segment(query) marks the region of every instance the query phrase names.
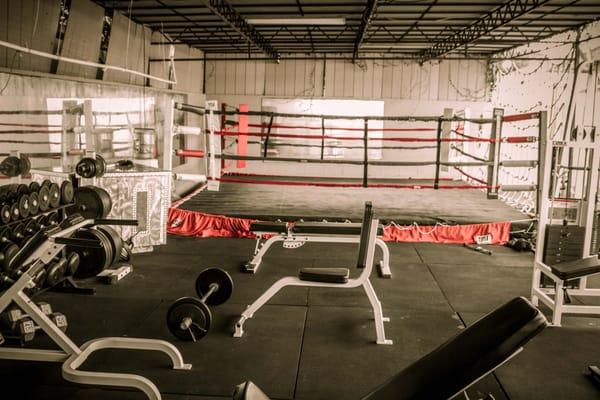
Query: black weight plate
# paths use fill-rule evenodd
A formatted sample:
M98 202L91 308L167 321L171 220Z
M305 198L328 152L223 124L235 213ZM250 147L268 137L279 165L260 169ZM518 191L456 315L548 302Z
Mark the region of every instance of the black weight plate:
M10 227L5 227L7 228L0 229L0 242L10 241L11 236L12 236Z
M106 171L107 167L107 165L105 159L100 155L96 155L96 176L98 177L102 177Z
M113 250L113 259L111 265L116 264L119 260L123 247L123 241L121 237L114 229L109 226L97 226L97 229L103 232L110 242Z
M11 218L11 216L10 207L7 205L2 205L0 208L0 221L2 224L6 224L10 222Z
M47 267L47 271L46 286L48 287L52 287L59 283L64 277L67 269L67 260L63 257L57 261L51 264Z
M67 261L67 270L66 275L70 276L75 275L80 263L80 257L78 253L74 252L68 254Z
M64 204L69 204L73 202L74 194L74 190L72 182L68 180L66 180L61 183L60 190L61 203Z
M106 252L107 260L107 264L104 268L108 268L113 265L113 262L115 257L114 252L114 248L111 240L105 232L97 229L95 229L95 233L99 240L103 243L103 247L105 248Z
M26 194L29 194L29 189L28 185L22 184L17 184L14 190L14 191L18 197L19 196Z
M20 250L18 246L11 242L8 241L0 243L0 253L2 256L2 264L1 262L2 269L5 273L10 274L9 264L12 260Z
M50 197L49 186L42 186L38 191L39 209L42 213L43 212L47 211L50 207Z
M94 158L89 157L85 157L80 160L76 165L75 170L78 175L84 178L92 178L97 176L97 167L96 169L97 164Z
M30 219L25 223L24 228L24 234L30 235L36 232L37 232L38 228L36 221L32 219Z
M46 187L50 188L49 187L52 183L52 181L48 179L46 179L42 181L41 186L42 187Z
M39 195L35 192L33 192L29 194L30 203L29 201L29 212L31 216L37 215L39 212Z
M19 158L14 156L7 156L0 164L0 169L5 176L13 177L19 175L21 166L21 162Z
M48 217L47 221L49 225L57 225L60 221L60 217L58 213L58 211L53 211L48 214Z
M76 206L75 208L77 213L81 214L85 219L97 219L106 218L108 215L112 206L112 201L108 193L102 188L91 186L84 186L76 189L74 199Z
M27 218L29 215L29 205L30 201L29 199L29 195L25 194L19 196L18 203L19 211L21 219L22 218Z
M56 208L60 205L61 199L61 194L59 185L55 183L53 183L49 186L50 202L50 207L52 208Z
M218 284L218 289L211 294L206 301L207 304L215 306L222 304L229 299L233 291L233 281L230 275L224 270L217 268L207 268L199 274L196 280L195 286L197 294L201 298L209 291L211 284Z
M79 267L74 275L77 278L85 278L92 277L98 274L108 265L109 257L113 256L107 253L106 242L102 235L98 235L98 231L94 229L80 229L72 236L75 238L94 240L99 241L101 248L91 247L87 248L76 246L66 246L67 252L75 252L79 254L80 259L80 263Z
M170 307L168 311L166 320L168 328L172 334L180 340L189 341L196 341L201 339L209 332L212 322L212 317L210 311L206 305L195 298L191 297L184 297L175 301ZM180 326L185 318L190 318L191 322L189 329Z
M34 276L33 280L37 288L40 289L44 287L46 283L46 281L48 274L46 270L47 269L42 269Z
M31 163L28 157L22 154L20 156L20 173L21 175L25 175L29 173L31 167Z
M20 218L20 214L19 207L18 203L14 203L10 206L11 220L14 221L15 221L19 219Z
M29 185L29 192L32 193L37 193L39 190L41 186L39 182L35 181L31 181Z

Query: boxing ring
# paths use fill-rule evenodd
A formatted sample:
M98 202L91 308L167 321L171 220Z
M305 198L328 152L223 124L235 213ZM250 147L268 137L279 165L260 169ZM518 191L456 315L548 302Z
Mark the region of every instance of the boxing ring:
M502 109L494 109L490 118L470 118L466 110L446 110L442 116L373 116L300 114L248 110L247 106L211 108L175 103L176 110L205 115L207 128L201 134L205 139L202 149L173 149L176 157L201 157L205 159L207 185L172 206L168 228L171 233L188 235L253 237L247 229L251 221L308 221L358 221L362 203L371 200L378 211L378 217L387 227L387 239L397 241L438 241L454 243L474 242L475 231L485 236L485 231L498 229L492 243L507 242L511 224L530 224L537 207L538 162L546 137L546 112L540 112L505 116ZM454 237L434 237L437 232L453 230ZM461 225L467 234L457 233ZM187 130L178 126L178 132Z

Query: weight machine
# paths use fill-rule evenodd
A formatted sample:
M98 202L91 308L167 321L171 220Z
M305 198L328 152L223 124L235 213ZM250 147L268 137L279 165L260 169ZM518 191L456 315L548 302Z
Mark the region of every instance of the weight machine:
M99 225L136 225L137 221L131 220L85 219L79 215L73 215L58 226L54 226L43 229L36 233L12 260L20 274L16 280L0 297L0 313L13 302L25 312L62 350L53 350L22 348L0 347L0 359L62 362L62 373L64 378L69 381L82 384L135 388L141 390L151 400L161 400L161 395L156 386L148 379L138 375L118 373L83 371L78 369L92 353L106 348L161 351L169 356L175 369L191 370L191 364L185 364L181 354L175 346L163 340L135 338L111 337L93 339L79 347L62 331L49 318L23 291L27 288L34 286L33 278L67 245L72 246L99 247L98 241L70 237L81 228Z

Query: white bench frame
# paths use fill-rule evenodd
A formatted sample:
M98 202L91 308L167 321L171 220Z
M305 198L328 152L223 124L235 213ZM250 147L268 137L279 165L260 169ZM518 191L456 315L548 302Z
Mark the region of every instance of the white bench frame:
M243 325L247 319L252 318L256 312L284 287L289 286L314 287L344 289L362 286L371 304L374 316L376 332L376 344L393 344L393 340L386 340L384 322L389 322L389 318L383 316L382 307L375 291L369 279L372 272L375 245L379 220L373 218L367 241L366 264L357 278L350 279L345 283L331 283L307 281L291 276L282 278L277 281L269 288L242 313L240 318L235 325L234 337L242 337L244 333Z
M267 252L271 246L277 242L283 242L283 247L287 249L293 249L303 246L306 242L323 243L360 243L360 235L313 234L295 233L288 229L288 233L279 233L264 231L253 231L257 236L255 248L253 257L251 261L244 263L243 268L245 272L256 273L260 266L263 257ZM382 250L382 259L377 264L380 276L383 278L391 278L392 274L389 264L390 254L388 246L381 238L377 237L374 243ZM265 236L270 236L268 239L264 239Z

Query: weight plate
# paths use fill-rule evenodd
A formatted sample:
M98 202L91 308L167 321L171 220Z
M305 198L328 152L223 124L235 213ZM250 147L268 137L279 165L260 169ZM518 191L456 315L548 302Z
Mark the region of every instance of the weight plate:
M105 238L94 229L80 229L72 236L75 238L95 240L99 242L101 247L100 248L92 247L87 248L76 246L66 246L67 252L74 252L78 254L80 258L80 263L79 267L74 275L77 278L86 278L95 276L105 268L113 255L109 253L110 249L106 249L110 246Z
M43 212L47 211L50 207L50 199L49 186L41 186L39 190L38 191L39 209L42 213Z
M48 274L45 268L38 271L38 272L33 279L34 282L38 290L44 287L45 285Z
M73 202L74 194L74 190L72 182L68 180L66 180L61 183L60 190L61 203L64 204L69 204Z
M50 188L49 187L52 183L52 181L48 179L46 179L42 181L41 186L42 187L46 187Z
M107 167L105 159L100 155L96 155L96 176L98 177L102 177L106 171Z
M95 233L98 238L102 243L102 244L106 251L106 255L107 259L105 268L107 268L113 265L114 255L114 250L113 245L111 241L105 232L95 229Z
M217 268L209 268L202 271L197 277L195 285L196 291L199 297L202 298L210 289L211 284L218 284L218 289L211 294L206 300L206 304L215 306L222 304L229 299L233 291L233 281L230 275L224 270Z
M14 177L20 174L21 162L19 158L14 156L7 156L0 164L0 169L1 173L9 177Z
M57 261L51 264L47 267L47 271L46 286L51 288L59 283L64 277L67 270L67 262L66 258L62 257Z
M59 215L57 211L54 211L50 213L49 212L47 221L49 225L56 225L58 224L60 219Z
M10 227L6 227L2 229L0 229L0 242L10 241L11 235L11 231Z
M10 222L11 218L11 211L9 206L7 205L2 205L0 208L0 221L2 224L6 224Z
M123 242L121 236L114 229L109 226L97 226L98 230L102 231L109 240L111 244L113 252L113 259L111 265L116 264L119 260L123 247Z
M0 243L0 264L2 267L2 269L6 274L10 274L10 270L9 267L12 260L20 250L18 246L13 243L9 241L5 241Z
M29 215L29 203L30 203L29 199L29 195L25 194L24 194L20 196L19 197L18 202L18 206L21 219L22 218L27 218Z
M61 193L59 185L55 183L52 183L49 187L50 207L52 208L56 208L60 205L61 199Z
M25 175L29 173L31 167L31 163L28 157L22 154L20 156L20 173L21 175Z
M197 341L204 337L209 332L212 321L212 316L208 307L197 299L190 297L183 297L174 302L170 307L168 311L166 320L168 328L172 334L180 340L189 341ZM189 320L189 326L182 325Z
M80 257L78 253L74 252L68 254L67 261L67 270L66 275L71 276L75 275L76 272L80 264Z
M37 215L39 212L39 197L38 193L34 192L33 192L29 194L30 203L29 201L29 212L31 216Z
M74 198L76 212L81 214L85 219L99 219L106 218L108 215L112 206L112 201L108 193L104 189L92 186L85 186L76 188Z
M96 169L97 164L94 158L88 157L83 157L76 165L75 170L78 175L84 178L92 178L97 176L97 167Z
M25 194L29 194L29 189L28 185L22 184L17 184L13 190L16 194L18 196L24 195Z
M41 186L39 182L35 181L31 181L29 185L29 192L32 193L37 193L39 190Z

